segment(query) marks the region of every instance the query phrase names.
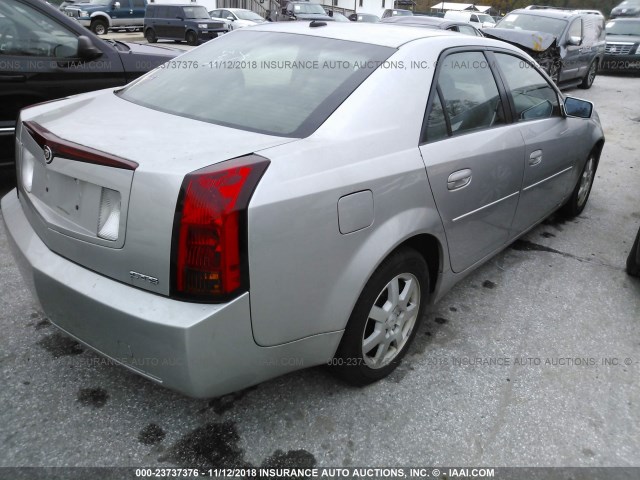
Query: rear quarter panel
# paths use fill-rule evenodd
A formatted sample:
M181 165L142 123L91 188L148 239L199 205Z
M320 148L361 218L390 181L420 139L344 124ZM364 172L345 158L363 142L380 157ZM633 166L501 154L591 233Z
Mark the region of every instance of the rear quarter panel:
M388 60L403 63L405 68L399 66L377 69L314 134L306 139L258 153L272 160L252 199L249 211L249 259L251 307L254 338L259 345L276 345L315 334L344 329L357 299L370 276L387 255L406 239L421 233L431 233L437 237L448 258L441 219L436 209L418 146L421 127L438 48L418 48L422 41L413 46L402 49ZM339 230L337 204L342 196L365 190L371 191L373 198L373 222L369 227L344 235ZM411 68L411 60L423 61L422 68Z

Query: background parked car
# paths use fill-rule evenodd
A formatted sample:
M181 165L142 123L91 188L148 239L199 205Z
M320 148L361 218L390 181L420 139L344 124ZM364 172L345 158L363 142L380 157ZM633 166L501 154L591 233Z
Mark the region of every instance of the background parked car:
M1 0L0 5L0 46L3 68L0 72L0 166L12 166L14 162L14 147L13 136L16 119L21 108L29 105L88 91L123 85L181 53L178 49L104 40L97 37L78 23L41 0Z
M476 28L490 28L495 27L496 23L494 19L489 15L476 12L462 11L454 11L450 10L445 13L444 18L449 20L469 23Z
M381 18L385 18L399 16L409 16L413 15L413 12L409 10L401 9L386 9L383 13L381 17Z
M606 26L606 49L602 69L609 71L619 71L636 73L640 73L640 18L617 18L608 22Z
M640 228L639 230L632 247L627 260L627 273L634 276L640 276Z
M333 18L334 21L341 22L349 22L350 20L343 14L337 11L333 10L329 7L325 7L326 14Z
M535 58L538 63L544 68L557 85L564 87L577 86L587 89L591 87L604 58L605 44L605 24L604 17L598 13L588 13L577 10L564 10L547 7L532 7L515 11L508 13L493 29L484 30L485 35L517 45Z
M123 28L138 29L142 28L147 4L147 0L90 0L85 3L76 3L70 6L65 7L64 13L73 18L77 19L80 24L91 29L92 32L98 35L106 34L110 28Z
M226 33L230 30L229 21L225 19L212 19L204 6L191 4L177 5L151 4L147 6L144 22L144 35L149 43L155 43L159 39L167 39L177 41L185 41L190 45L195 45L215 38L219 35Z
M309 2L291 1L285 4L282 8L279 20L283 21L300 20L308 21L312 20L331 21L335 20L327 14L323 7L319 4Z
M610 17L612 19L620 17L636 17L640 16L640 0L625 0L611 10Z
M348 16L350 21L361 22L373 23L377 23L380 21L380 17L376 15L372 14L360 13L354 13Z
M232 22L232 28L234 29L258 24L266 22L266 20L258 14L250 10L237 8L227 8L223 9L217 9L209 12L212 19L225 19Z
M480 36L480 37L484 36L482 32L467 22L459 21L436 17L426 16L417 16L400 16L383 18L380 23L387 24L394 24L406 26L410 26L439 29L459 32L467 35Z
M327 24L314 29L305 21L243 28L181 56L181 63L203 64L224 57L230 68L164 68L122 89L97 92L23 110L20 117L18 188L1 199L9 245L50 321L98 351L165 386L199 397L217 396L299 368L330 363L345 380L360 386L383 378L396 368L414 338L428 302L438 300L457 282L560 207L567 216L579 215L587 203L605 139L592 103L564 96L528 56L516 47L490 39L400 26ZM383 68L413 61L438 68ZM273 69L254 60L288 65ZM112 133L107 137L87 134L94 131Z

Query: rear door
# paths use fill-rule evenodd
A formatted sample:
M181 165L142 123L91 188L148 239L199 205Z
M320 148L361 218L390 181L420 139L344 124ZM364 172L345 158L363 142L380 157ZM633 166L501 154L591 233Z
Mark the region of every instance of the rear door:
M420 148L433 194L445 228L450 255L451 266L454 272L461 272L503 246L507 242L518 201L523 172L524 143L516 125L510 125L505 110L506 97L499 87L483 51L456 51L438 60L438 68L430 97Z
M146 0L132 0L131 8L132 6L132 24L138 26L143 24L145 14L146 6Z
M133 23L133 12L131 2L131 0L114 0L111 6L111 12L107 12L112 17L114 27L120 27L130 25Z
M3 26L0 36L0 58L2 65L0 69L0 165L13 163L13 130L20 109L29 105L88 91L125 84L125 74L117 52L104 42L94 39L94 45L104 53L94 61L85 61L78 58L78 35L88 33L78 24L78 31L51 15L51 9L43 2L41 8L18 0L3 0L0 4L0 22Z

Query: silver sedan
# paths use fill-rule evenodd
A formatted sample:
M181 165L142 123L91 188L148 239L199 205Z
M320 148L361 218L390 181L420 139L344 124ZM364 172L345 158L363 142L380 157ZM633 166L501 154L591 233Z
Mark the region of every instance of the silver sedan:
M3 216L13 252L32 291L51 321L64 332L143 376L194 397L218 396L306 366L329 364L338 375L354 384L364 385L390 374L407 351L428 304L437 301L452 285L560 207L566 216L580 215L587 202L604 143L601 125L591 103L562 96L546 75L519 49L498 41L437 30L359 23L349 25L313 21L271 24L238 30L190 51L123 88L85 94L23 110L17 128L17 188L2 199Z

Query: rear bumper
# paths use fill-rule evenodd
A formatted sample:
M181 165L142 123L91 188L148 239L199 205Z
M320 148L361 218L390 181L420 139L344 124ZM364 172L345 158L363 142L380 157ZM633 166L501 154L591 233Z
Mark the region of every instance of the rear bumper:
M225 394L294 370L324 363L331 359L341 338L341 331L318 335L274 347L260 347L254 341L251 328L249 293L223 305L196 304L174 300L114 281L71 262L49 250L32 229L14 189L2 199L1 207L10 247L25 281L53 324L99 353L156 382L193 397L211 397Z

